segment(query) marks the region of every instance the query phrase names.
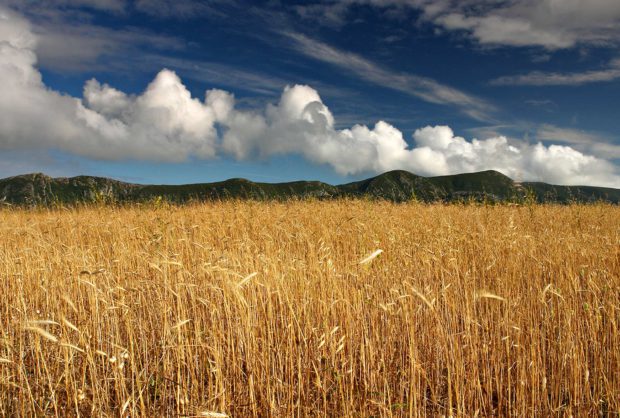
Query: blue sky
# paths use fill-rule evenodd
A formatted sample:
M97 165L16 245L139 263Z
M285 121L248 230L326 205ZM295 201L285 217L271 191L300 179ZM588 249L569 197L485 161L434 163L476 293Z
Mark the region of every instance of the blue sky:
M405 169L423 175L438 175L495 168L518 180L538 180L561 184L588 184L620 187L620 146L618 114L620 107L620 3L616 0L461 0L357 0L302 2L267 1L263 2L163 0L0 0L0 147L0 177L35 171L61 176L84 174L107 176L140 183L179 183L211 181L237 177L270 182L312 178L338 184L392 169Z

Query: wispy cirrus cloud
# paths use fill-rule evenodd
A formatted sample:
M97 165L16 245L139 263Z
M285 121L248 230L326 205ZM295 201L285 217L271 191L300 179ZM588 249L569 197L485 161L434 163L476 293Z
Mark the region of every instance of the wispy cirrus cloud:
M134 6L137 11L154 17L163 18L172 18L187 19L206 16L226 16L220 8L223 6L230 6L236 4L236 0L136 0Z
M541 72L537 71L519 75L513 75L503 76L495 79L490 82L491 85L536 86L576 86L593 83L608 82L620 79L620 58L610 62L608 66L602 69L579 72L568 73L548 72Z
M154 17L166 19L172 18L177 19L187 19L207 16L211 15L220 16L224 15L220 9L236 5L237 0L26 0L1 0L0 3L18 10L23 13L48 15L60 12L65 13L80 10L95 11L116 14L127 14L136 12Z
M181 37L159 33L148 28L124 25L124 20L131 11L128 2L124 0L0 0L0 8L4 4L9 6L6 10L14 10L29 20L32 24L31 30L34 41L38 64L49 70L65 73L75 73L91 71L107 71L114 67L116 63L126 61L131 57L142 54L145 50L156 51L178 52L187 48L187 42ZM114 15L118 22L116 27L102 26L97 23L94 12L102 12Z
M397 13L384 13L384 15L402 16L405 9L417 12L419 21L432 24L448 32L461 33L478 43L485 46L542 47L549 50L571 48L577 45L617 45L620 38L620 3L616 0L513 0L506 1L471 0L327 0L297 9L297 13L304 17L313 17L318 21L330 25L346 23L347 14L353 5L365 5L384 10L393 10Z
M598 133L575 129L568 128L564 128L549 124L542 124L536 132L536 136L537 140L566 143L579 150L603 158L616 159L620 158L620 145L614 144L610 138L604 135Z
M597 45L606 44L617 44L620 31L620 2L613 0L518 0L491 2L483 0L453 1L436 2L429 0L414 0L424 10L428 19L450 31L463 31L480 44L504 46L539 46L551 50L571 48L579 44Z
M488 121L495 110L494 106L484 100L452 87L443 84L430 78L408 73L401 73L392 71L357 54L341 50L325 43L295 32L281 32L288 38L293 41L292 47L298 52L315 59L336 66L353 73L359 78L377 85L399 91L418 98L430 103L453 106L474 119Z
M61 72L80 72L98 70L109 70L115 66L109 63L123 62L145 48L158 51L180 51L186 49L186 42L179 38L171 36L158 34L151 31L137 28L111 29L86 23L74 23L70 25L49 22L37 26L35 30L37 37L37 54L41 65L49 69Z
M290 81L278 76L241 69L237 67L217 62L180 58L154 54L141 55L139 61L128 64L133 68L142 69L146 72L152 72L164 67L169 68L193 80L211 84L215 84L262 95L277 95Z
M127 10L128 4L128 0L30 0L26 1L22 0L2 0L2 3L13 8L18 9L22 12L29 11L39 14L45 13L51 11L57 11L63 9L81 8L106 12L111 13L123 13Z

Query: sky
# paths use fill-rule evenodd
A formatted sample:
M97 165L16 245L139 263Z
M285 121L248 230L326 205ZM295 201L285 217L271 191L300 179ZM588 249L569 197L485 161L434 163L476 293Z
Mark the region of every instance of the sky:
M236 177L267 182L319 180L338 185L396 169L404 169L425 177L495 169L518 181L620 187L620 0L325 0L321 1L161 0L0 0L0 178L37 171L53 176L98 175L138 183L176 184L215 181Z

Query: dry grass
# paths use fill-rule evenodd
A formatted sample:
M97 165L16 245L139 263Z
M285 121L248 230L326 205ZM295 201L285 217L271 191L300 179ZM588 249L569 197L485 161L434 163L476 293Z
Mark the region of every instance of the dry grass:
M281 203L229 202L174 208L91 208L49 211L0 210L0 415L163 416L417 416L422 415L619 416L620 400L620 208L604 205L507 207L411 205L348 201Z

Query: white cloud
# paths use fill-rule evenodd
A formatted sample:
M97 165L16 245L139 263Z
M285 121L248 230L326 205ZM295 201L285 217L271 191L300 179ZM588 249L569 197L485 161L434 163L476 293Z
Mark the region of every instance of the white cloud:
M124 158L153 159L167 161L180 161L192 155L204 158L213 156L216 133L214 125L215 115L211 107L191 97L188 90L172 72L162 71L141 96L133 97L93 81L86 84L83 100L60 94L46 87L36 67L36 41L29 27L28 22L7 10L1 10L6 24L0 34L0 89L3 93L0 97L0 149L55 148L95 158L119 159Z
M90 152L100 158L119 158L118 151L129 153L137 158L170 161L181 161L193 156L200 158L211 158L215 156L215 143L217 135L215 128L216 113L214 106L200 101L191 97L190 93L175 74L168 70L162 70L140 96L132 97L110 87L92 80L87 83L84 90L84 102L78 104L77 118L105 140L116 146L112 148L99 150L97 146Z
M470 141L458 136L447 126L425 127L414 131L412 147L405 139L401 130L381 120L372 127L357 124L348 129L335 129L335 118L314 88L303 85L287 86L277 103L260 110L249 111L236 108L234 95L222 90L208 90L204 100L195 99L174 72L163 69L140 95L130 95L93 79L86 83L82 99L64 95L46 87L36 66L36 41L27 21L9 11L0 10L3 21L0 27L0 114L0 149L10 152L56 149L94 159L181 161L191 158L207 159L225 155L240 159L269 158L275 155L296 154L318 164L327 164L341 174L375 173L393 169L405 169L424 175L438 175L495 168L516 179L541 180L557 183L580 183L620 187L620 177L615 166L605 160L588 155L567 146L515 143L502 136Z
M533 72L526 74L519 75L503 76L491 81L492 85L526 85L539 86L568 85L575 86L592 83L601 82L609 82L620 78L620 59L616 59L609 63L608 67L598 70L593 70L576 73L557 73Z
M566 37L561 33L550 31L544 28L538 29L529 20L494 15L470 17L459 13L451 13L437 18L435 22L450 30L462 30L469 31L480 42L484 44L492 44L516 46L541 45L556 48L565 48L573 45L575 41Z
M525 168L533 178L542 179L550 183L559 184L573 184L586 185L593 184L618 188L620 184L620 178L615 171L614 166L595 157L586 155L568 146L552 145L547 147L539 143L530 149L530 155Z

